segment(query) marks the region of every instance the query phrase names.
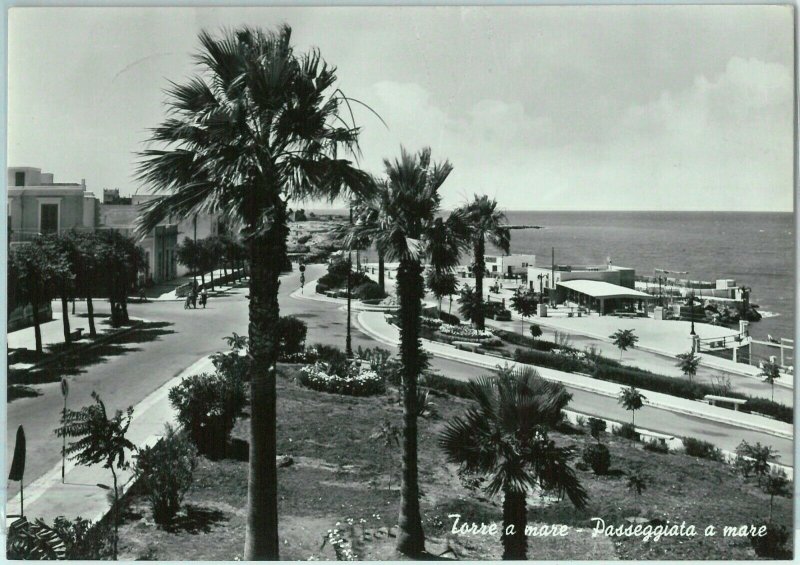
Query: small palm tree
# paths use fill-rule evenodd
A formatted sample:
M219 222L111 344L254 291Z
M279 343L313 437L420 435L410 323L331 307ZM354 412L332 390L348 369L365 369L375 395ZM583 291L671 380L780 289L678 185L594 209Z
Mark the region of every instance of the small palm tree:
M449 162L433 163L429 147L416 154L411 154L402 148L400 160L384 160L386 180L375 182L383 185L384 199L368 201L370 206L376 206L377 221L353 225L346 238L346 244L365 237L373 241L377 249L389 260L399 262L397 273L397 294L399 301L400 335L400 350L404 412L401 504L399 521L398 550L406 555L419 556L425 551L419 500L417 437L417 419L419 415L417 381L427 361L420 342L422 300L424 296L423 261L429 259L433 269L446 270L458 265L459 255L468 245L466 236L460 239L456 234L467 234L460 216L452 213L445 221L438 218L441 199L439 189L453 169ZM454 233L446 235L441 232L448 228Z
M426 285L438 301L438 308L441 315L442 309L442 301L445 296L450 296L452 305L452 295L458 291L458 282L454 273L433 269L429 269L426 275Z
M680 368L683 374L692 382L697 373L700 360L700 358L692 351L686 353L677 355L679 362L675 365Z
M609 336L615 346L619 348L620 352L620 359L621 361L623 351L627 351L627 349L635 346L639 339L634 333L634 329L629 329L623 330L618 330L610 336Z
M635 425L635 412L643 407L643 402L646 398L640 391L633 386L621 390L618 399L618 401L624 408L632 413L632 425Z
M126 459L126 451L136 451L136 446L125 437L132 418L133 408L129 407L124 415L119 409L113 418L108 418L105 406L96 392L91 393L95 403L76 411L68 409L64 411L62 426L53 431L59 437L79 438L67 446L65 453L82 465L90 465L101 464L112 472L113 488L105 487L113 494L114 524L113 557L117 559L117 551L119 516L119 489L117 472L129 468L130 464Z
M774 402L774 390L775 382L781 377L780 370L781 368L779 364L769 361L763 364L760 375L766 383L770 384L771 388L771 398Z
M522 292L518 289L511 298L510 303L511 307L521 316L521 334L524 335L524 324L525 318L532 316L536 313L537 302L533 294L529 292Z
M460 464L463 472L487 477L485 489L490 496L503 492L503 559L526 559L527 541L525 530L527 523L526 495L534 488L557 492L561 496L566 495L575 507L584 508L589 497L568 462L573 454L571 448L557 446L548 437L548 432L561 418L561 412L571 398L562 385L544 380L530 367L512 371L502 370L494 377L482 377L470 382L469 389L478 405L468 409L464 415L455 417L440 435L440 443L449 461ZM506 534L508 526L513 526L513 533Z
M475 194L473 200L458 210L464 217L470 228L473 252L473 272L475 279L475 291L479 300L483 302L483 281L485 270L485 245L487 240L505 254L510 252L510 232L506 225L506 218L504 213L497 209L498 202L485 195L479 196ZM474 309L472 321L477 329L484 329L485 314L484 309Z
M224 31L219 38L202 31L199 37L202 48L196 57L201 72L180 85L173 83L168 92L168 117L152 131L151 142L165 147L143 151L138 179L161 196L149 201L139 223L139 233L147 233L168 217L191 218L202 212L220 213L229 224L242 226L241 234L247 246L248 272L250 279L249 322L251 369L251 427L248 488L248 510L244 559L279 559L276 445L276 367L280 345L275 333L281 315L278 301L279 277L287 259L288 205L291 199L334 199L345 193L367 195L372 187L369 176L345 157L357 157L360 128L345 120L350 102L336 86L336 69L325 62L317 50L298 55L291 44L292 29L285 24L271 33L245 26Z

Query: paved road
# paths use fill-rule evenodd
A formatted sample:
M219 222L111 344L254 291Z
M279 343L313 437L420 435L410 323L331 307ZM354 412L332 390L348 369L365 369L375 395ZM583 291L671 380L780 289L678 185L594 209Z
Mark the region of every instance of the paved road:
M90 403L90 392L96 390L106 403L109 410L122 409L135 404L203 356L225 348L223 338L233 332L244 334L247 330L247 302L245 289L236 289L221 297L212 297L206 310L184 310L181 302L155 302L129 305L131 316L164 323L161 327L134 334L125 346L129 351L111 355L85 368L83 373L70 377L70 407L75 408ZM37 478L59 462L61 443L52 432L59 425L62 401L57 382L39 386L42 396L17 400L7 405L7 466L13 451L14 434L19 423L25 426L28 451L26 470L26 483ZM782 463L791 464L792 443L767 435L647 407L637 414L637 422L646 427L679 435L689 435L709 440L726 449L734 448L742 439L773 445L782 455ZM332 304L292 298L288 295L299 286L299 272L283 277L280 292L282 315L297 315L309 324L308 344L319 342L343 347L346 333L346 312ZM625 421L629 416L611 399L576 390L570 408L577 411ZM435 359L432 366L447 376L466 379L485 373L483 369L448 360ZM375 342L356 329L354 322L353 348L375 346ZM324 266L309 266L305 280L312 281L324 273ZM17 482L8 484L9 496L17 493ZM107 304L97 303L97 312L107 312Z

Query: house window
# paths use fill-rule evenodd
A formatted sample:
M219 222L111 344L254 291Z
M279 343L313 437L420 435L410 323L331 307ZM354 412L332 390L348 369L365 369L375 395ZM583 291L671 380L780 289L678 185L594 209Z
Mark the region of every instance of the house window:
M40 205L40 225L39 230L41 234L57 233L59 226L59 204L43 204Z
M15 186L25 186L25 172L15 172Z

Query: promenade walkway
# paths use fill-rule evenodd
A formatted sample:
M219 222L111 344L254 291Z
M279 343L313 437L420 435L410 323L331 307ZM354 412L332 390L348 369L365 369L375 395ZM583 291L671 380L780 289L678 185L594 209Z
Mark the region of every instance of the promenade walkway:
M750 414L737 412L727 409L651 391L644 390L647 405L663 408L674 412L723 423L733 426L757 430L785 439L793 439L793 428L790 424ZM578 374L563 372L541 367L534 367L544 378L562 383L567 386L610 397L617 398L623 386ZM423 348L431 354L486 368L490 370L502 365L516 366L517 363L504 359L457 349L450 345L422 339ZM398 328L388 323L383 313L375 312L359 312L358 321L363 330L377 340L390 345L397 345L400 341Z

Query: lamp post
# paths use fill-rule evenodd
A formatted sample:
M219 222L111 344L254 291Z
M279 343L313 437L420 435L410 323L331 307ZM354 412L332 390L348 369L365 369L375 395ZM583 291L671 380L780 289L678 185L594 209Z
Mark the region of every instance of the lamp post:
M348 359L351 359L353 355L351 339L351 265L352 252L349 252L348 257L347 290L347 320L346 337L345 352Z
M693 288L690 298L690 308L691 324L691 328L690 335L696 335L694 323L694 299L695 297L694 290Z

